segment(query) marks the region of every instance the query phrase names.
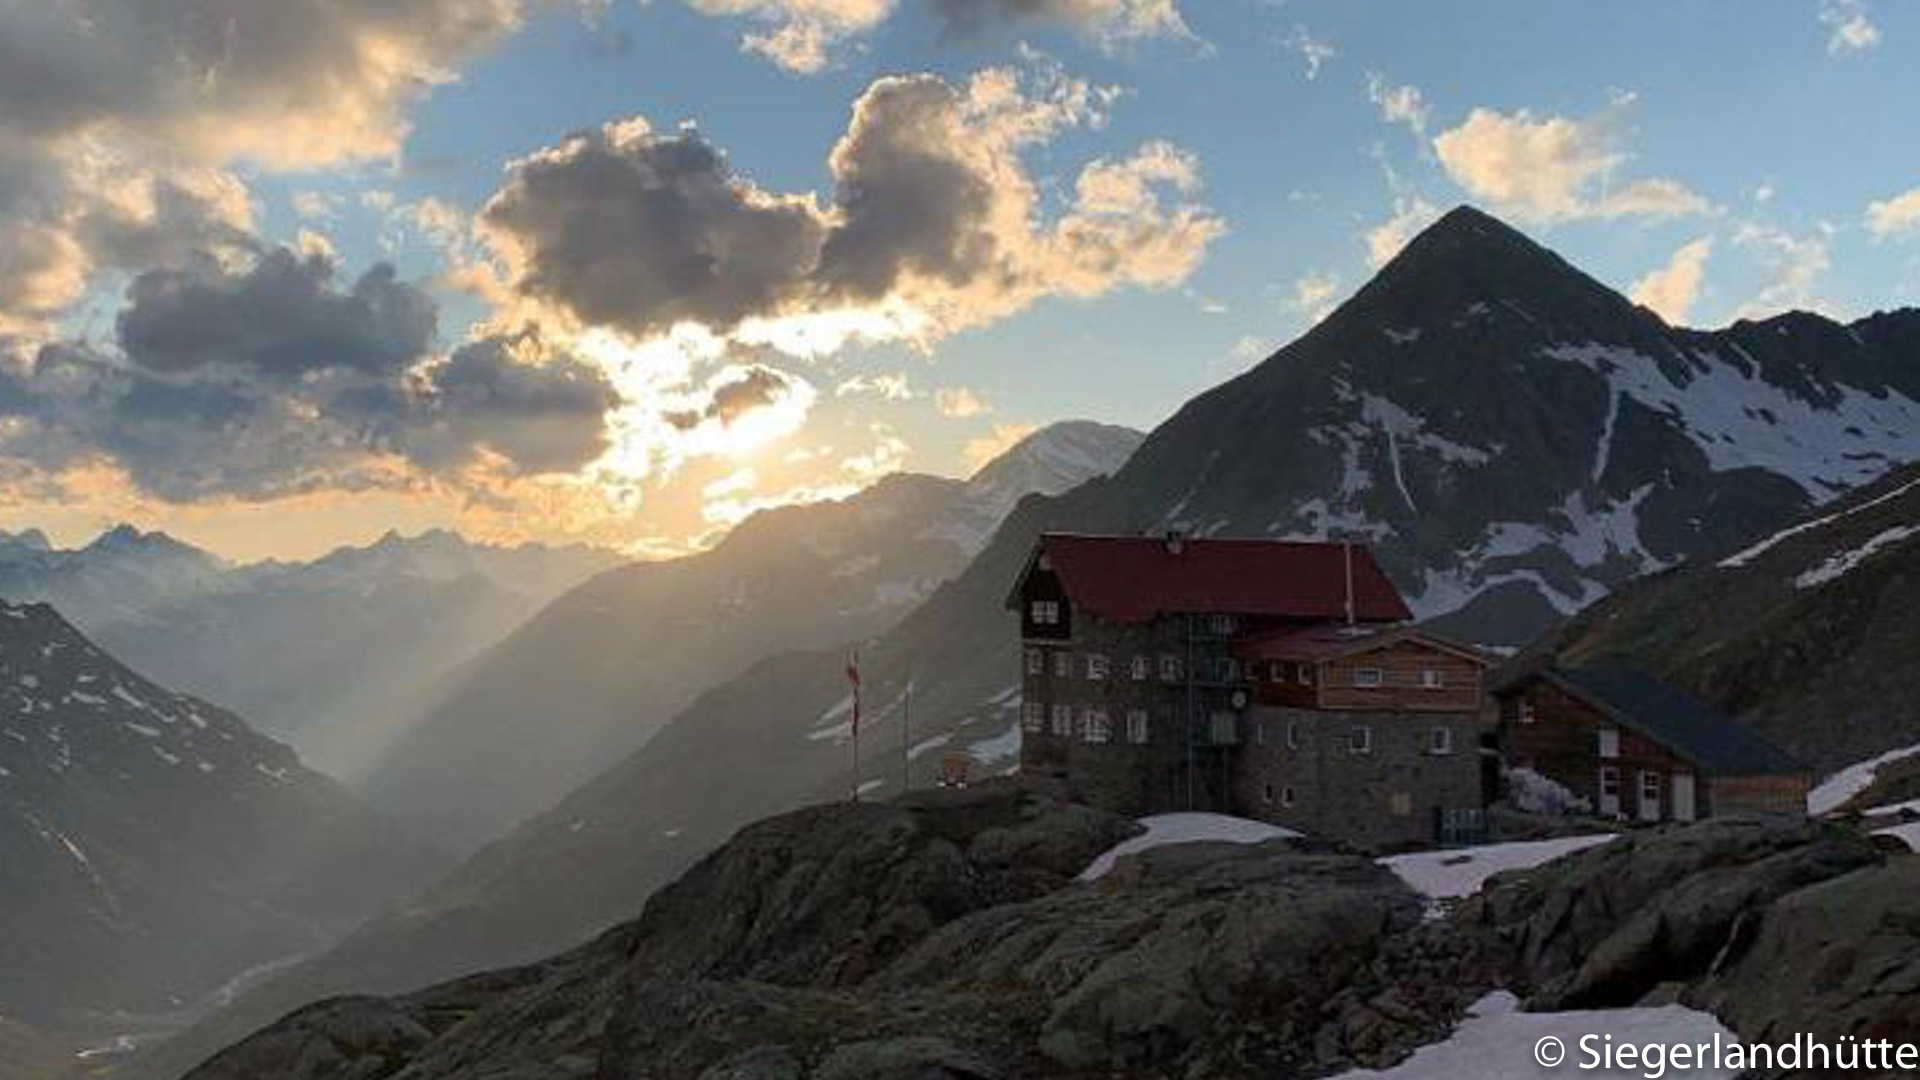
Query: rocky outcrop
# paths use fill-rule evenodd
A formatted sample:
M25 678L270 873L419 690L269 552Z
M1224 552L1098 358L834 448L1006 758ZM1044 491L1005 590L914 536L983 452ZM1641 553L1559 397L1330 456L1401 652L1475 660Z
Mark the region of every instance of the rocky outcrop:
M1879 864L1885 856L1869 838L1846 828L1804 821L1730 819L1638 832L1523 875L1501 878L1457 913L1457 923L1491 952L1536 1009L1601 1008L1633 1004L1666 984L1685 984L1706 975L1743 938L1772 903L1799 890Z
M753 825L654 898L637 921L553 961L467 979L399 998L341 998L302 1010L209 1061L187 1080L1004 1080L1016 1078L1317 1077L1392 1065L1447 1034L1470 1003L1495 986L1516 989L1536 1008L1595 1008L1677 998L1714 1010L1751 1040L1817 1016L1832 1036L1911 1033L1920 980L1920 858L1894 855L1845 827L1792 821L1728 820L1643 831L1532 871L1502 877L1450 915L1438 916L1384 867L1358 854L1298 841L1181 844L1128 855L1105 877L1082 883L1076 872L1135 828L1124 820L996 783L884 804L818 806Z

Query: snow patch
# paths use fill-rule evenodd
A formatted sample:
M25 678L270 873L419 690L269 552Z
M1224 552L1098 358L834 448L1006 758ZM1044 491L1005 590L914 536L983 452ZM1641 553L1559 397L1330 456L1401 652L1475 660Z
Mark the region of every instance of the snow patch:
M1868 540L1860 548L1830 556L1818 566L1802 573L1793 580L1797 589L1817 588L1841 578L1884 549L1900 544L1920 534L1920 526L1897 526L1883 531Z
M1300 837L1301 833L1259 821L1211 813L1186 812L1149 816L1138 820L1147 830L1144 834L1125 841L1095 858L1079 876L1080 882L1097 880L1110 872L1119 858L1159 847L1190 842L1215 841L1242 844L1256 844L1275 839Z
M1378 860L1415 890L1432 900L1457 900L1477 893L1493 875L1503 872L1533 868L1577 852L1615 840L1615 834L1595 834L1536 841L1511 842L1461 849L1411 853Z
M1875 758L1853 764L1829 776L1808 793L1808 811L1810 815L1821 816L1835 811L1871 786L1880 768L1920 754L1920 744L1889 751Z
M1736 568L1745 566L1787 539L1819 529L1851 515L1896 499L1920 486L1920 479L1916 479L1889 492L1863 503L1791 527L1774 534L1739 552L1720 561L1717 565L1722 568Z
M1388 1070L1356 1070L1336 1075L1335 1080L1539 1080L1564 1074L1621 1080L1649 1075L1644 1065L1633 1069L1579 1070L1581 1038L1612 1036L1617 1043L1688 1045L1737 1042L1738 1036L1720 1024L1712 1015L1677 1005L1586 1011L1526 1013L1519 1010L1518 1000L1508 992L1498 990L1477 1002L1447 1040L1421 1048L1405 1062ZM1556 1071L1539 1065L1533 1056L1536 1043L1550 1036L1559 1038L1569 1053L1568 1063ZM1679 1080L1732 1080L1740 1070L1702 1068L1666 1069L1663 1077Z

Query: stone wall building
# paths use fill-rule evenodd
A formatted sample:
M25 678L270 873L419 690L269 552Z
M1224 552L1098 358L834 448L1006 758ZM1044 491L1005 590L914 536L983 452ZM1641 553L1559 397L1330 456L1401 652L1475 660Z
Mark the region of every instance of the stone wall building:
M1364 547L1348 544L1047 534L1040 538L1007 601L1022 620L1022 773L1090 803L1130 814L1204 809L1266 820L1312 833L1382 847L1424 843L1472 831L1483 805L1478 754L1486 661L1477 652L1407 629L1412 613Z

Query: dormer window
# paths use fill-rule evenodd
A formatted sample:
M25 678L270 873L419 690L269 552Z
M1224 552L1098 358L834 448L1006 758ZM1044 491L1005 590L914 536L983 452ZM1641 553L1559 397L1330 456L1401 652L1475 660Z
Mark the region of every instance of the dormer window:
M1030 618L1032 623L1037 626L1055 626L1060 624L1060 606L1058 601L1046 600L1036 600L1031 603L1030 610Z
M1229 614L1215 614L1209 617L1209 628L1213 634L1221 636L1230 636L1235 632L1236 624L1235 618Z

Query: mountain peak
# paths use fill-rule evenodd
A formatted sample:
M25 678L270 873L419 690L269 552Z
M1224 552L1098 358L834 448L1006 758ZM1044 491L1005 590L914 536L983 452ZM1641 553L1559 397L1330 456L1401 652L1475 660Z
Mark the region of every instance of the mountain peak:
M1655 318L1509 224L1474 207L1463 204L1452 209L1408 242L1352 300L1321 326L1342 324L1357 332L1377 335L1381 326L1411 330L1432 328L1487 308L1506 307L1516 318L1539 316L1563 329L1605 324L1618 327L1622 318L1635 325Z

